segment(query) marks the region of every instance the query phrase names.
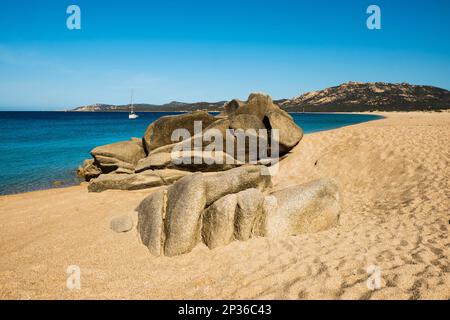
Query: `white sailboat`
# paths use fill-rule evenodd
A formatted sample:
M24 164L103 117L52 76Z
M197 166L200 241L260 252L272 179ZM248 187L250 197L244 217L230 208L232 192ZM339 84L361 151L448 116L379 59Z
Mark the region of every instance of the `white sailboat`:
M131 105L130 112L128 116L129 119L135 119L139 117L135 112L134 114L133 98L133 91L131 94Z

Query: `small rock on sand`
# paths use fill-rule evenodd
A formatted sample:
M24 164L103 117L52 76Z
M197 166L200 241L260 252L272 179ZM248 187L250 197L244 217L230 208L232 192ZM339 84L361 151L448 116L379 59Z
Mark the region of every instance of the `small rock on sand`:
M120 215L122 216L117 216L112 219L110 223L110 228L114 231L118 233L127 232L131 230L133 226L133 222L132 218L128 215Z

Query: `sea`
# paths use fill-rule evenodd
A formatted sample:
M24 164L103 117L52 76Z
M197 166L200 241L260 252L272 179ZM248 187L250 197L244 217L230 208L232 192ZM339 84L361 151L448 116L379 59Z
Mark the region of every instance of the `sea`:
M142 137L148 125L162 116L180 114L176 112L151 112L139 113L139 118L134 120L128 120L128 113L120 112L0 112L0 162L2 166L0 170L0 194L4 195L58 187L75 185L81 183L76 174L76 169L85 159L90 158L90 150L97 146L130 139L132 137ZM303 129L306 134L321 131L328 130L378 119L381 116L360 114L292 113L295 122Z

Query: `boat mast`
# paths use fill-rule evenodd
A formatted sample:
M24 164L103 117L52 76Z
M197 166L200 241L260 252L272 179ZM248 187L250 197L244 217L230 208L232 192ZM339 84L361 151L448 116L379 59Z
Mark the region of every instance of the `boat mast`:
M133 88L131 91L131 113L134 113L133 100Z

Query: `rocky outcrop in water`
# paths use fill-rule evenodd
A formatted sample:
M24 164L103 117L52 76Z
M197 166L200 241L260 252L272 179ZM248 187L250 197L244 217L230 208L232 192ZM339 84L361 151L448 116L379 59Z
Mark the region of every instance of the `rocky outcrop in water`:
M94 159L86 159L83 163L77 170L77 175L82 178L86 181L90 181L92 179L96 178L100 175L102 174L102 170L96 164Z

